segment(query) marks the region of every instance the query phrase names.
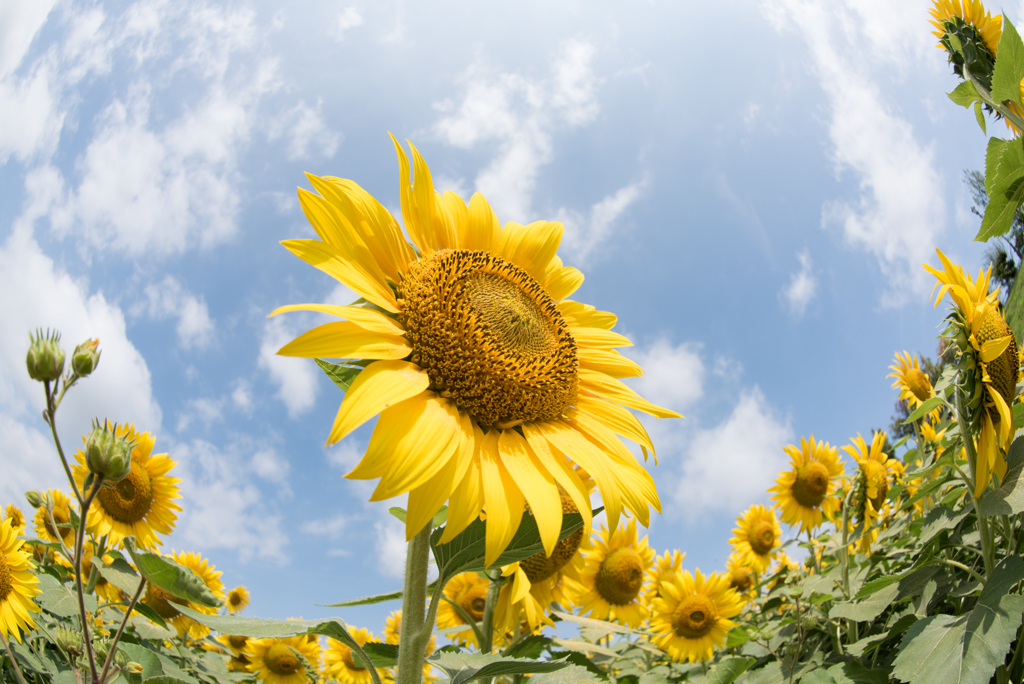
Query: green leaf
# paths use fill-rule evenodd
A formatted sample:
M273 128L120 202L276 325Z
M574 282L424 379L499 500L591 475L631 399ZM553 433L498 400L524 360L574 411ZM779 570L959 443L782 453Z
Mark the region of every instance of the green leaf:
M165 675L161 675L142 680L144 684L188 684L188 683L178 678Z
M197 574L190 569L168 558L136 549L133 537L125 537L124 542L125 548L129 551L141 575L158 588L174 596L208 607L221 607L222 603Z
M529 680L530 684L594 684L608 678L596 667L591 668L574 664L554 672L541 673L531 676ZM572 654L578 657L584 657L579 654Z
M904 424L910 424L920 419L928 413L940 407L948 407L948 404L943 397L937 396L929 399L922 403L917 409L912 412L904 422Z
M160 625L164 621L154 611L153 615L160 620L160 623L151 622L152 618L148 615L145 617L134 615L130 618L129 622L135 629L136 633L144 639L155 640L169 640L174 639L177 635L176 630ZM140 605L145 605L140 603L136 607Z
M603 670L584 654L573 651L550 651L552 658L570 663L574 666L585 669L590 673L595 676L596 680L609 680L608 675ZM575 672L575 667L570 667L557 672L561 673ZM536 680L537 677L543 677L547 675L537 675L531 680Z
M969 80L965 80L956 88L952 92L948 93L948 97L955 103L966 108L971 106L976 101L982 100L973 83Z
M983 103L980 100L974 103L974 110L977 121L984 135L987 134L987 127Z
M448 507L443 505L431 520L431 529L436 528L446 523ZM406 523L407 511L400 507L389 507L388 512L403 523Z
M1024 511L1024 461L1024 436L1013 440L1007 455L1007 472L1000 487L985 494L979 505L979 512L984 517L992 517L1000 515L1012 515ZM1017 408L1024 404L1017 404L1014 408L1014 423L1018 425L1016 416Z
M746 628L741 625L738 625L730 630L727 635L726 648L731 649L742 645L750 639L750 635Z
M104 579L119 589L130 597L133 596L138 589L141 579L137 572L122 558L116 558L109 566L101 562L92 564Z
M1012 23L1004 17L1002 34L998 47L998 58L995 64L992 79L992 98L997 102L1013 102L1024 110L1024 105L1021 104L1020 87L1021 82L1024 78L1024 44Z
M474 679L507 675L538 674L556 671L569 666L568 662L546 661L539 661L524 659L504 658L496 654L468 653L438 653L427 658L428 663L443 670L448 676L451 684L463 684Z
M1020 139L1004 140L992 138L989 142L986 158L986 188L989 198L985 211L981 227L975 238L976 241L986 241L992 237L1001 235L1009 230L1015 213L1024 195L1024 148Z
M972 612L960 616L936 615L918 621L905 633L898 656L894 662L893 676L911 684L987 684L998 666L1004 662L1024 613L1024 597L1006 593L1024 577L1024 560L1015 556L1004 559L993 572Z
M583 627L593 630L602 637L608 634L614 633L633 634L643 634L643 632L615 623L574 615L552 609L551 614L562 620L573 622Z
M388 668L397 666L399 648L397 644L389 644L377 642L364 643L362 647L370 659L372 665L377 668ZM352 653L353 658L362 661L357 651Z
M705 680L706 684L730 684L753 665L756 660L751 657L746 656L742 657L731 657L725 658L710 672Z
M41 607L49 612L61 617L79 617L80 609L77 592L47 575L40 575L39 587L43 592L33 600ZM87 594L83 598L86 611L91 613L96 611L97 607L96 597Z
M881 669L869 669L857 662L846 662L834 665L826 670L836 684L888 684L889 680L888 673ZM805 676L800 682L807 682L808 678Z
M543 651L549 647L552 642L551 638L541 635L534 635L528 637L517 643L503 653L505 657L537 659Z
M829 618L844 618L860 622L872 621L893 603L899 592L899 585L894 583L876 591L860 602L844 602L834 605L829 612Z
M364 368L347 365L336 364L316 358L315 361L320 368L343 392L347 392L357 376Z
M325 604L325 607L347 607L374 604L388 601L401 599L404 592L400 590L386 594L383 594L356 599L349 601L332 604Z
M918 537L919 543L923 545L928 543L942 531L955 528L968 513L968 509L965 508L959 511L954 511L946 506L940 505L931 509L924 519Z
M569 639L554 638L553 642L559 646L568 650L584 654L585 655L598 654L613 657L617 657L618 653L606 647L595 644L588 641Z
M140 645L123 642L118 644L118 649L122 651L128 656L130 660L135 662L142 666L141 680L145 681L156 676L164 675L164 672L156 653L149 649Z

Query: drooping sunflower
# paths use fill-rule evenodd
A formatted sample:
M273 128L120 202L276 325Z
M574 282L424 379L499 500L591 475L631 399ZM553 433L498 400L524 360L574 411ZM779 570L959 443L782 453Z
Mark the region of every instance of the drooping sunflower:
M333 679L344 684L369 684L372 680L371 672L359 658L350 647L330 637L327 641L327 648L323 651L324 665L324 674L327 679ZM349 627L349 631L354 640L361 646L369 642L375 641L373 634L369 630ZM383 678L387 675L387 671L383 669L377 669L378 675ZM430 666L425 665L425 669Z
M477 623L481 623L485 611L489 580L475 572L464 572L452 578L446 585L443 591L446 598L457 605ZM446 629L466 625L466 630L448 634L449 638L460 643L478 646L475 634L462 615L447 601L442 600L438 607L436 620L438 629Z
M736 624L729 619L740 613L744 602L736 590L730 587L730 575L721 573L714 573L705 578L698 568L694 577L687 569L675 576L673 582L662 582L662 596L654 600L652 608L651 629L660 635L653 639L655 645L665 651L677 662L687 659L691 662L712 660L715 648L725 644L728 631Z
M10 518L0 521L0 631L5 637L12 636L21 644L21 632L36 629L31 614L40 610L31 599L41 593L37 579L30 567L30 555L22 549L23 541L19 538Z
M665 581L673 581L674 576L682 571L682 564L686 554L678 550L666 550L662 555L657 557L648 575L649 579L645 589L645 600L649 606L653 600L660 596L660 582Z
M179 612L174 606L183 605L204 614L211 615L217 613L217 608L195 603L171 595L148 583L141 601L150 607L167 622L172 623L180 636L186 634L193 639L204 639L210 632L209 628ZM192 570L203 582L210 591L221 601L225 600L224 586L220 578L222 574L206 559L202 558L200 554L193 552L172 552L171 556L174 561Z
M895 356L894 365L889 367L893 372L886 376L895 378L891 387L900 389L899 399L907 401L912 411L925 401L933 396L934 392L929 378L920 368L918 358L904 351L902 358L898 351Z
M770 565L776 549L781 545L781 528L774 512L759 503L751 506L736 519L737 526L733 531L734 537L729 540L734 552L750 564L756 573L763 573Z
M246 608L250 602L250 596L249 592L245 586L239 586L229 591L226 602L228 610L231 615L236 615Z
M936 250L945 270L940 271L925 264L925 269L935 276L941 285L935 305L948 293L955 306L947 317L948 325L945 335L957 343L960 355L957 362L962 376L974 376L973 393L968 399L969 422L980 427L977 448L975 498L979 498L995 473L1002 479L1008 467L1002 454L1009 446L1014 430L1013 416L1010 408L1016 396L1016 385L1019 379L1020 361L1017 343L1000 310L998 288L989 292L990 271L981 271L974 280L958 266L953 264L941 251ZM973 406L981 409L972 412Z
M352 180L307 175L318 195L299 189L299 200L319 239L284 241L293 254L330 275L360 295L368 305L339 306L316 304L285 305L273 313L310 309L343 319L314 328L280 349L281 355L359 360L365 364L343 399L327 441L331 445L380 413L365 455L347 478L380 480L370 500L383 500L409 492L406 537L418 534L447 499L450 511L442 542L450 541L484 510L487 514L486 563L491 565L515 533L527 502L536 518L546 553L552 553L561 525L558 486L567 490L590 527L589 503L571 464L578 463L595 479L612 526L624 507L647 525L650 505L661 511L653 479L620 440L623 436L654 452L651 440L629 408L660 417L679 417L677 413L648 403L618 379L642 374L641 368L614 350L631 343L612 329L616 316L567 299L584 281L579 270L564 266L556 254L563 232L562 223L541 221L524 226L510 221L503 228L486 200L478 192L467 204L453 192L435 193L427 164L413 146L415 184L411 183L409 159L395 140L399 163L402 214L410 245L390 212Z
M769 489L784 522L793 525L799 524L801 531L811 530L821 525L823 518L832 519L841 502L833 497L843 473L843 467L836 447L832 447L826 442L817 442L812 435L809 439L801 438L801 446L789 445L783 448L790 455L792 469L781 473L776 480L776 486Z
M58 535L69 550L73 550L75 542L75 531L72 525L71 512L72 505L68 497L60 489L50 489L46 492L53 500L52 521L45 505L38 508L34 517L35 530L38 537L43 540L54 543L58 542Z
M998 46L1002 33L1002 14L997 14L994 18L986 10L980 0L934 0L933 6L929 13L933 19L929 21L935 28L933 35L940 39L939 47L946 47L944 43L947 33L955 33L968 32L979 38L981 43L990 54L991 59L995 59L998 53Z
M636 629L648 616L648 608L643 600L641 590L656 555L654 550L649 547L646 536L638 540L635 519L630 519L626 526L616 528L612 533L604 526L584 555L585 564L580 576L584 591L580 598L582 611L597 619L618 621Z
M903 474L902 464L896 458L889 458L883 450L886 434L882 431L875 431L870 447L859 434L851 440L852 445L842 447L860 466L860 473L853 484L854 490L852 505L854 514L852 520L863 526L863 535L860 540L859 550L867 554L878 535L877 522L882 512L888 509L887 498L890 489L896 478Z
M243 654L248 663L249 671L255 673L257 679L262 680L267 684L307 684L311 681L320 681L320 646L317 640L310 640L304 635L291 637L279 638L249 639ZM356 633L361 630L353 629L351 633L358 640ZM329 638L328 642L335 641Z
M752 599L757 597L758 574L749 562L749 558L734 552L727 561L726 569L730 579L730 587L735 590L745 599ZM780 551L778 555L784 553Z
M176 521L175 511L182 510L173 500L181 497L177 484L181 480L167 475L176 464L166 453L153 455L154 438L147 432L136 432L134 425L118 425L115 432L117 436L125 435L136 444L132 451L130 472L125 478L111 486L102 488L89 509L87 524L87 531L96 536L108 535L109 544L120 545L125 536L134 536L139 547L153 552L163 543L157 534L169 535ZM75 455L77 465L72 465L73 474L80 491L88 474L83 451L79 450Z
M5 508L4 515L4 519L10 520L13 527L18 535L24 534L26 523L25 518L21 510L12 503Z

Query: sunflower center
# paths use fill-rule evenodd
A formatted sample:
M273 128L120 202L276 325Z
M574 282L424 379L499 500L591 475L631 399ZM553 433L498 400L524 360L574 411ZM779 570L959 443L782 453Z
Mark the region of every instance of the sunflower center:
M13 577L5 555L0 553L0 603L3 603L13 591Z
M112 487L103 487L98 496L106 512L114 519L125 524L130 524L140 521L149 513L153 499L153 489L150 477L145 467L133 458L129 474Z
M987 342L1009 336L1011 341L1001 355L986 364L986 369L990 377L992 389L999 393L1008 406L1012 405L1019 373L1018 347L1012 331L998 311L993 306L985 316L981 326L976 335L979 344L983 345ZM999 415L993 404L989 408L989 413L995 423L999 421Z
M610 552L601 564L596 577L595 584L599 594L612 605L624 605L629 603L637 597L643 581L643 562L638 552L630 547L620 547Z
M919 401L923 402L930 398L932 391L932 386L930 381L927 376L919 368L911 368L906 373L904 377L908 388Z
M152 608L159 615L167 621L176 617L181 614L170 604L187 605L185 600L171 595L156 587L152 584L148 583L144 602Z
M761 556L767 555L774 548L776 539L774 527L770 522L762 520L756 524L749 534L749 542L753 551L757 554Z
M231 647L236 650L240 650L244 649L248 641L248 637L242 636L237 636L233 635L228 637L228 641Z
M828 491L829 479L829 473L827 467L819 461L809 461L797 469L796 479L792 487L792 493L797 502L808 508L815 508L821 505Z
M869 493L873 488L877 494L869 499L875 511L879 511L886 500L889 488L888 484L888 480L885 468L877 462L868 460L861 463L864 476L865 492Z
M551 556L547 557L543 551L521 562L521 566L531 583L536 583L547 579L560 570L574 557L581 544L584 530L580 529L556 543ZM578 513L578 509L567 493L560 486L559 491L563 513Z
M346 666L350 670L365 670L366 668L362 665L357 665L354 660L353 654L353 650L349 649L343 656L342 659Z
M742 566L730 573L731 577L731 587L741 593L746 593L755 585L755 576L750 567Z
M487 586L474 585L464 594L457 598L458 605L473 618L475 622L480 622L483 617L486 604L486 598Z
M292 648L284 644L273 644L267 650L264 656L264 662L269 670L275 674L280 675L289 675L294 674L300 670L302 666L299 659Z
M700 638L708 634L714 627L717 621L715 606L708 597L701 595L693 595L685 598L677 607L672 617L672 622L675 632L682 637L692 639Z
M523 270L493 254L476 251L444 249L429 254L411 267L401 286L402 322L413 350L412 361L428 372L432 389L449 398L484 426L510 427L526 421L557 419L576 398L578 383L578 365L575 342L555 304L536 280Z

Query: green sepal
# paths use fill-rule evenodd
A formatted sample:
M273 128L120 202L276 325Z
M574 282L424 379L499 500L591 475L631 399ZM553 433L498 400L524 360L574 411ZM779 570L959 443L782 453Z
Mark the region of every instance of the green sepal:
M315 361L322 371L344 392L348 392L355 379L365 368L360 366L336 364L316 358Z

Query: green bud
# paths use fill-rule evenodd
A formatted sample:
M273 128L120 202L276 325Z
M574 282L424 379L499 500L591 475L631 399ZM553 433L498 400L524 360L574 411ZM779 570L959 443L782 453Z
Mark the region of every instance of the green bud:
M70 656L74 657L81 656L84 652L84 645L82 637L79 632L63 627L57 626L54 632L54 639L58 647Z
M94 421L93 429L85 443L85 460L90 472L98 476L102 476L109 482L116 482L121 480L129 474L131 466L131 452L135 444L129 441L123 436L116 436L116 425L111 427L108 421L101 426L98 421Z
M36 490L30 490L25 493L25 497L29 504L35 509L37 509L43 506L44 502L42 494Z
M93 338L87 340L76 347L72 355L72 370L79 377L85 377L91 374L97 368L100 357L100 351L98 348L98 339Z
M124 670L129 673L136 674L140 674L143 670L143 666L133 661L129 661L125 666L124 664Z
M40 381L53 381L59 378L64 369L65 355L59 344L60 335L56 331L52 332L48 331L44 334L41 330L37 330L35 335L30 335L30 347L26 359L26 363L29 375L32 379Z
M121 667L125 667L130 661L131 663L129 656L122 650L119 649L115 652L114 661L117 665Z

